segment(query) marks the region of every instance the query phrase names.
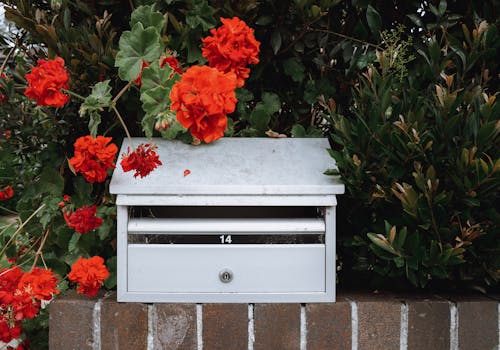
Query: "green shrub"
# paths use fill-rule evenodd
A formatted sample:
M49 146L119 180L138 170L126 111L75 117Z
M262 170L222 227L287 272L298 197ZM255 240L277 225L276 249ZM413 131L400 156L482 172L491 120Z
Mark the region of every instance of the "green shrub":
M415 60L410 63L408 59L399 64L390 57L405 56L409 48L398 39L377 53L377 64L368 68L360 77L359 83L353 90L354 103L341 115L331 108L331 137L338 147L332 152L347 190L346 197L341 197L339 218L342 226L339 230L343 236L343 263L361 271L374 271L387 278L407 280L417 287L432 285L490 287L498 284L500 261L499 217L500 151L500 105L496 100L498 89L498 64L494 59L500 47L497 27L484 22L471 32L463 25L461 37L454 37L444 29L415 48Z

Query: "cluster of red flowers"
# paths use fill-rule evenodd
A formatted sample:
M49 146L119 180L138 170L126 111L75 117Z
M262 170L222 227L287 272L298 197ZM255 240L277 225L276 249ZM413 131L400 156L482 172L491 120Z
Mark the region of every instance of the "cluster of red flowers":
M247 26L245 22L236 17L230 18L221 18L222 26L216 29L211 30L212 35L203 39L202 55L209 61L209 65L223 72L235 72L238 82L237 87L243 87L245 79L249 76L250 70L246 65L253 64L257 64L259 61L258 56L260 44L255 38L254 34L254 30Z
M109 277L109 272L104 264L104 259L98 256L95 256L87 259L80 257L73 265L68 277L71 281L78 284L77 293L92 296L96 295L103 281Z
M84 234L99 227L102 223L103 219L96 216L97 207L94 205L90 206L84 206L77 209L73 212L67 213L63 208L63 215L68 227L74 229L77 233Z
M73 167L75 171L81 173L87 181L91 183L98 182L103 182L107 176L107 170L115 167L114 160L118 150L116 145L112 143L109 144L113 138L109 137L98 136L95 138L90 135L89 135L78 138L74 144L74 156L69 160L69 164Z
M38 105L43 106L62 107L69 101L70 97L62 92L61 89L68 89L69 76L64 66L64 60L59 57L52 60L38 60L38 66L34 67L25 77L28 82L28 86L25 91L25 95L30 98L35 100Z
M141 144L132 152L130 152L130 147L125 155L124 153L121 163L124 173L135 169L134 177L140 176L142 178L146 176L162 163L159 159L159 157L155 151L157 146L150 143L146 144Z
M6 185L0 192L0 201L3 201L12 198L14 194L14 191L10 185Z
M7 101L7 97L0 92L0 103L5 103ZM2 73L0 77L5 80L7 79L6 75ZM0 90L3 86L2 83L1 85L0 83Z
M211 30L212 35L203 39L203 56L208 59L210 67L204 66L200 67L196 66L189 68L182 76L181 80L174 85L170 95L171 103L171 109L176 112L176 117L180 124L188 129L193 136L207 143L214 141L222 137L227 126L227 115L235 110L236 99L234 89L244 86L244 80L249 77L250 69L246 66L259 63L258 55L260 43L254 38L254 31L239 18L235 17L231 19L221 18L222 26Z
M186 71L182 76L181 80L176 83L173 87L170 95L171 103L171 109L177 112L176 117L180 124L188 129L193 136L208 143L218 139L223 136L225 130L227 125L227 114L233 112L237 101L235 95L236 81L236 77L234 73L224 73L214 68L206 66L193 66Z
M50 301L54 295L59 293L56 287L57 283L57 279L54 274L50 269L33 268L30 272L25 273L19 267L15 267L0 269L0 341L7 343L21 335L21 321L25 319L30 319L35 317L38 313L40 309L42 300Z

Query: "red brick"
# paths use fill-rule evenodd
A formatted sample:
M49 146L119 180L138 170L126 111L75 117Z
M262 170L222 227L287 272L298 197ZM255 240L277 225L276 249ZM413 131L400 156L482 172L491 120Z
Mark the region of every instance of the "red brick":
M351 320L351 305L346 301L338 301L334 303L307 304L306 308L307 332L307 350L338 350L351 349L351 339L352 335Z
M154 349L173 350L175 349L180 350L184 349L189 350L197 348L197 335L196 304L154 304L151 313L153 329L152 328Z
M300 349L300 304L256 304L254 308L254 334L255 338L254 347L255 350L286 349Z
M112 349L129 350L147 350L148 318L147 305L138 303L116 303L116 293L113 294L103 299L101 310L101 338L102 350Z
M202 320L203 350L233 350L247 349L248 345L248 308L247 304L204 304L202 308Z
M458 315L458 340L460 350L494 349L498 348L498 302L489 298L479 295L475 296L467 296L451 297L452 300L456 302Z
M378 295L362 294L360 295L354 295L351 299L355 300L357 304L358 314L358 350L365 350L382 349L387 350L400 350L400 339L401 303L394 299L394 296L390 294L386 295Z
M49 306L49 349L56 350L80 350L93 349L93 312L95 304L101 295L91 298L76 294L75 291L68 291L64 296L60 296L53 301Z
M450 350L450 305L448 301L443 299L433 297L425 298L420 298L406 298L406 302L408 306L408 350L418 350L422 349L431 350Z

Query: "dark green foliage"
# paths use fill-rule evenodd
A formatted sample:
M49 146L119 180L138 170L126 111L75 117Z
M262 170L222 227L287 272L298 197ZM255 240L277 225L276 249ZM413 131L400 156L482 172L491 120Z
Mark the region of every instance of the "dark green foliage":
M465 25L453 34L444 30L415 47L416 56L402 80L397 70L389 69L388 50L378 53L378 62L362 74L353 96L354 102L342 115L331 109L332 140L340 146L332 154L337 161L342 178L346 184L347 194L340 204L345 212L341 217L345 259L356 269L377 272L389 278L403 277L417 287L439 286L441 281L453 282L448 287L459 285L480 288L490 288L498 285L500 261L499 217L500 151L500 104L495 100L498 89L498 63L490 58L500 50L496 26L483 23L470 32Z

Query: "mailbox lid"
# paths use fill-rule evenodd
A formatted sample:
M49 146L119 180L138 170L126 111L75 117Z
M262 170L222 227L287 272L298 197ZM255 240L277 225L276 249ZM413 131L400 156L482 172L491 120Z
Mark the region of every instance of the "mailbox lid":
M144 178L133 178L133 172L125 173L119 164L115 169L110 186L110 192L116 194L139 195L212 195L216 196L227 195L325 195L340 194L344 192L344 185L335 177L323 175L325 170L334 167L334 161L327 152L329 145L327 139L321 138L222 138L216 142L197 146L185 144L180 141L174 141L155 139L154 143L158 145L157 152L163 165ZM120 154L126 153L129 147L134 149L126 138L122 145ZM143 138L133 138L133 146L149 141ZM185 170L190 170L189 175L185 176Z

